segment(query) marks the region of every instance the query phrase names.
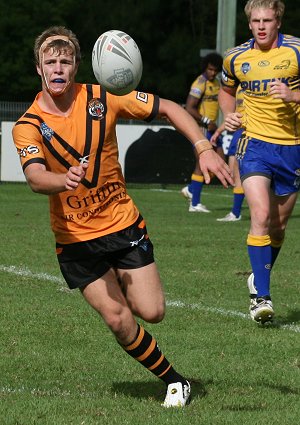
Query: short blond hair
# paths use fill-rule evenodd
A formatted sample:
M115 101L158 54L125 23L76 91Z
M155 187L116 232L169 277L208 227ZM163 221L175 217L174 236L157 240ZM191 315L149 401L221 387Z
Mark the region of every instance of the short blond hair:
M247 17L248 21L250 21L251 13L253 9L262 8L266 8L273 9L275 13L276 19L280 22L283 16L285 8L285 4L280 0L248 0L248 1L244 9L245 13Z
M57 39L50 42L47 47L52 47L58 51L62 51L66 50L71 46L75 48L71 48L75 56L75 62L79 63L81 59L80 45L76 36L72 31L68 29L63 26L52 26L39 35L36 39L34 45L34 52L35 62L38 66L40 62L40 51L41 47L45 42L49 38L57 36L62 36L62 40ZM68 39L69 43L64 40Z

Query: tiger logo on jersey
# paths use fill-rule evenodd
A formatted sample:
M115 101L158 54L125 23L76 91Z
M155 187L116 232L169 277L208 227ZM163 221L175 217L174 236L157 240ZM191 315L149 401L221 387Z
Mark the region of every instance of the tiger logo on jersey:
M93 119L102 120L104 117L105 113L105 109L103 103L98 98L94 98L89 101L87 109L88 109L88 113L92 116Z

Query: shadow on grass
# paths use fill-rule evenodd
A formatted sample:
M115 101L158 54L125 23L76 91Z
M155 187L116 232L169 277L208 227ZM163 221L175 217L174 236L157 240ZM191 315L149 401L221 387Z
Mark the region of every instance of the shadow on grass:
M154 399L161 402L164 400L165 392L165 388L164 383L159 381L155 382L150 381L138 382L121 381L113 383L112 387L114 392L125 395L133 397L139 399ZM209 385L213 382L211 381L204 382L196 379L191 379L187 378L191 384L192 400L198 398L202 398L206 396L207 392L204 385Z
M300 322L300 310L290 310L292 311L288 311L286 316L277 316L276 314L274 322L267 324L267 326L263 325L262 326L270 328L279 328L283 326L292 326Z
M288 312L287 317L283 319L284 321L285 319L286 323L293 323L300 322L300 310L292 310Z
M300 390L297 388L292 388L288 386L282 385L269 384L268 387L281 393L285 395L290 395L288 394L295 395L300 395Z

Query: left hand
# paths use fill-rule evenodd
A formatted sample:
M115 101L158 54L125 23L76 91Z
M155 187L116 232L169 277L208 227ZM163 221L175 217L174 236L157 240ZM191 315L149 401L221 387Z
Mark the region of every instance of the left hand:
M270 83L270 90L269 92L271 96L275 99L282 99L283 101L288 103L293 101L293 93L287 85L279 80L280 79L276 79Z
M214 174L220 181L226 189L230 185L234 186L233 176L229 167L225 162L214 150L210 149L205 151L200 154L199 158L199 162L200 168L203 174L204 178L206 184L209 184L211 180L210 172Z

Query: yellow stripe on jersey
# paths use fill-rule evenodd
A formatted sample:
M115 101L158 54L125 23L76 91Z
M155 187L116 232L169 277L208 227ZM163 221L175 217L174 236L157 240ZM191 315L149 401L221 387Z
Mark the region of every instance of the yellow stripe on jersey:
M254 39L227 51L224 59L222 77L222 85L229 87L236 87L240 84L243 91L244 101L243 126L246 130L246 135L267 142L288 145L300 144L300 105L293 103L286 104L283 100L273 98L269 93L269 83L277 78L288 85L291 90L298 90L300 83L299 69L300 65L300 38L279 34L278 47L267 51L263 51L253 48Z

